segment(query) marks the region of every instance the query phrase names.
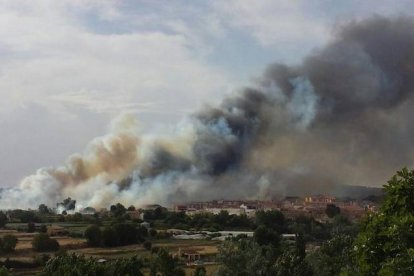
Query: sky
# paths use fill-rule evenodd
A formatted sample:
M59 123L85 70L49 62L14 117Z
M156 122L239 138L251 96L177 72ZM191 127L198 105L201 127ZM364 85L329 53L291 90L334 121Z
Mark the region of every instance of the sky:
M251 82L272 62L298 64L303 57L327 43L337 27L348 22L378 15L411 15L414 10L414 2L377 0L364 1L282 0L174 1L40 0L34 1L12 0L0 0L0 186L16 186L22 178L35 172L38 168L59 165L72 153L81 152L92 138L105 134L110 121L123 112L133 112L138 119L143 132L162 132L171 128L184 117L202 105L217 103L226 95Z

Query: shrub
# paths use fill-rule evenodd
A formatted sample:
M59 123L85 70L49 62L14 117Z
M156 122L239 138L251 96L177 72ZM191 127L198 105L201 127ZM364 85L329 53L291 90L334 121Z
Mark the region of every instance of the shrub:
M59 244L55 239L51 239L47 234L43 233L38 233L40 234L35 235L32 242L32 246L34 250L39 252L56 251L60 248Z
M35 257L34 258L34 263L40 266L44 266L48 261L51 258L49 254L48 254L42 253L44 254L38 255Z
M17 243L17 238L13 235L6 235L1 239L0 240L0 251L7 253L14 251L15 248Z
M117 235L113 228L111 227L105 227L103 231L102 232L102 245L108 247L115 246L118 244Z
M90 225L85 231L84 235L87 241L88 245L93 246L99 246L101 243L101 238L102 234L100 229L99 226L95 225Z

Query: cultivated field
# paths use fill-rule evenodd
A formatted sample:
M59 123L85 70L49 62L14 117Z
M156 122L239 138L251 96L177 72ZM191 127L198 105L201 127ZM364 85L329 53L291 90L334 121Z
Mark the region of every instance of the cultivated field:
M145 249L141 244L113 247L88 247L84 238L80 238L68 236L52 236L59 242L61 249L69 253L73 252L97 258L103 258L109 260L124 257L131 257L136 255L143 258L151 258L151 252ZM12 261L17 261L30 264L34 264L35 260L41 258L45 254L52 256L56 253L43 253L35 252L32 248L32 241L36 233L28 233L15 230L20 229L26 225L20 224L8 224L9 230L0 230L0 237L9 234L16 235L18 242L15 251L12 253L4 255L0 258L1 261L5 261L7 258ZM190 250L199 252L204 258L214 257L217 252L220 241L196 240L190 240L158 239L152 241L152 247L165 248L173 255L177 255L181 251L185 251ZM87 224L62 223L58 224L52 224L64 227L68 232L72 234L76 232L82 233L87 226ZM41 270L40 266L14 270L14 275L32 275ZM211 265L204 265L207 270L207 275L211 275L219 267L213 264ZM186 275L193 275L196 267L185 267Z

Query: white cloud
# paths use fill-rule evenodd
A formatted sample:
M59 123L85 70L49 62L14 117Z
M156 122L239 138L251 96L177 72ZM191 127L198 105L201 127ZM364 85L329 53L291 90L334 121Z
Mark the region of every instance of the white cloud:
M136 103L149 107L148 103L157 108L164 108L173 104L176 110L187 109L200 103L203 98L220 95L228 82L228 78L219 69L207 64L203 59L201 43L193 48L188 29L183 28L173 33L166 33L158 31L141 31L117 34L104 34L94 33L84 26L78 24L67 10L67 6L62 7L55 5L53 10L38 8L33 3L20 5L3 5L0 10L0 35L7 54L0 66L0 93L8 99L7 104L0 105L0 109L32 102L40 102L46 106L55 105L57 101L68 102L103 112L106 106L113 105L114 95L117 102L107 110L113 111L115 105L121 106ZM120 16L103 16L112 20L119 19ZM99 1L87 1L92 8ZM120 11L106 5L105 9Z
M265 0L254 1L244 0L232 0L228 1L215 1L216 8L223 16L228 18L227 22L230 26L242 29L248 32L254 37L264 46L273 46L281 44L304 41L311 41L316 44L326 39L329 31L329 26L325 25L324 18L312 18L310 14L306 11L305 1L299 1L283 0L279 1Z

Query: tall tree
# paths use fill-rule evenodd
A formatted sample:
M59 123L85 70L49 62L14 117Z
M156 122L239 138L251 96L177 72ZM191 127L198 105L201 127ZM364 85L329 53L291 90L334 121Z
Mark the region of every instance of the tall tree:
M48 214L50 213L50 209L44 204L40 204L38 208L39 213L42 214Z
M366 275L414 275L414 171L410 171L404 168L393 176L384 187L385 197L378 213L370 213L363 222L361 226L361 230L356 240L355 245L357 261L361 274Z

